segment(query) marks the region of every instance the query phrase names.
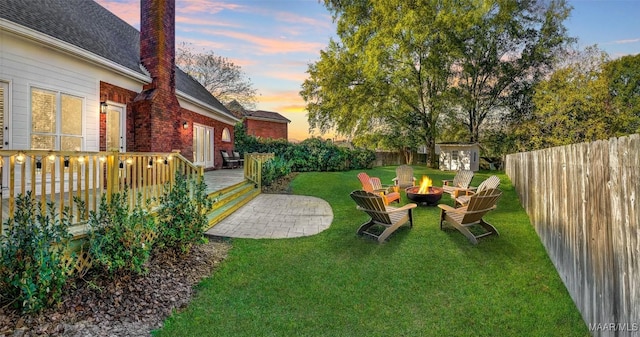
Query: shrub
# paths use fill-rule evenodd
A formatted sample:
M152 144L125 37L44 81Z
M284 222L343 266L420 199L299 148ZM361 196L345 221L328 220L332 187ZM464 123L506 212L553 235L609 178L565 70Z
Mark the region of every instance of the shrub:
M153 242L152 238L156 229L156 222L154 217L143 207L140 193L137 197L134 207L130 210L128 190L112 194L110 202L107 202L105 194L102 198L98 211L90 211L88 223L89 229L89 251L93 258L94 264L100 266L109 273L113 275L119 273L131 273L142 274L146 272L146 264L149 259ZM76 200L82 210L85 205Z
M160 199L160 206L157 213L159 222L158 235L156 242L158 248L163 248L171 251L175 253L187 253L193 245L203 241L203 230L207 224L207 214L212 205L211 199L207 198L206 191L206 184L202 181L197 182L195 179L187 179L184 174L176 173L174 186L165 185L165 192Z
M329 140L323 140L319 138L309 138L298 144L294 144L282 139L275 140L259 138L246 134L243 124L238 124L235 128L235 146L240 152L247 153L253 152L272 153L290 163L291 170L296 172L319 171L341 171L353 169L358 169L371 168L375 159L375 152L363 149L351 149L337 146Z
M5 224L7 230L6 235L0 238L0 304L4 305L10 303L24 312L35 312L60 300L62 289L66 281L69 270L62 260L64 252L71 237L68 231L71 222L66 208L60 218L56 215L54 203L49 203L46 210L42 210L39 202L29 192L25 195L19 195L16 200L16 208L14 217L7 220Z
M262 166L262 177L261 181L262 185L268 185L279 178L287 175L291 173L292 169L291 170L292 165L291 162L287 161L281 157L274 157L274 158L266 162Z

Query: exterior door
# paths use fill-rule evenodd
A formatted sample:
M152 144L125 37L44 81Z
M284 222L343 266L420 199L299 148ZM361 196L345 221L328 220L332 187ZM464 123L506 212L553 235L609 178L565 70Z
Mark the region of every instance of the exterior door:
M214 129L211 127L198 124L193 124L193 163L196 165L200 165L206 168L213 167L214 165Z
M114 151L125 152L126 150L125 128L123 127L125 124L125 107L117 104L109 103L106 116L106 151Z

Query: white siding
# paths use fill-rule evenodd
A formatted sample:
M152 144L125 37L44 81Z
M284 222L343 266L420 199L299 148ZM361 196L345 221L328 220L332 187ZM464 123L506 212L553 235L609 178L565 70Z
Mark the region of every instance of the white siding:
M31 40L19 37L5 31L0 31L0 80L11 82L12 98L12 104L9 129L10 138L6 149L28 149L30 137L30 88L35 87L70 94L84 99L84 151L99 151L99 124L100 80L131 90L141 92L142 84L72 55L58 51L54 49Z

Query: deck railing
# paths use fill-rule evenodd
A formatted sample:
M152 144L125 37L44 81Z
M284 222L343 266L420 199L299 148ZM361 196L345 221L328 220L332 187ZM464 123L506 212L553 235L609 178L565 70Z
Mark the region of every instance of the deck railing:
M32 197L39 201L44 210L47 203L53 202L58 209L60 215L66 207L73 223L80 223L87 219L89 210L96 210L102 197L109 199L115 193L128 190L131 204L135 203L137 196L141 195L143 200L150 200L149 207L156 207L158 198L162 195L166 183L173 184L175 171L202 179L203 168L192 164L177 152L167 153L72 152L32 151L16 151L0 150L0 174L2 181L0 188L0 236L6 220L14 214L16 197L30 191ZM83 200L86 206L83 214L73 198Z
M275 157L273 153L246 153L244 160L244 174L245 178L255 183L258 188L261 188L262 170L262 165L267 161Z

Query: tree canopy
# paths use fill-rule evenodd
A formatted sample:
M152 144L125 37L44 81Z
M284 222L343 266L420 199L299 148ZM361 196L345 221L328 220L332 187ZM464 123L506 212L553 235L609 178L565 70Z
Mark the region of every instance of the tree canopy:
M533 99L535 108L531 116L520 121L513 130L519 144L519 150L530 150L621 136L640 131L640 110L638 106L640 95L640 55L623 57L612 61L607 54L596 47L590 47L579 53L574 58L556 71L549 78L537 84Z
M309 79L303 83L301 94L306 101L310 126L323 132L332 129L342 135L358 135L373 134L406 137L406 145L413 146L420 142L428 146L428 163L435 164L435 142L439 135L442 114L454 116L453 120L466 125L468 141L479 141L480 127L489 114L505 107L507 98L519 95L542 75L551 63L555 54L568 39L562 21L567 17L569 10L563 0L413 0L325 0L325 4L336 20L339 41L330 41L329 46L321 52L319 61L308 66ZM414 141L416 134L420 140Z
M240 66L235 64L227 58L217 55L213 51L201 53L195 51L191 45L184 43L178 46L176 53L176 64L184 71L204 86L210 93L224 104L227 104L235 100L245 107L250 108L255 106L257 90L253 86L251 81L242 70Z

